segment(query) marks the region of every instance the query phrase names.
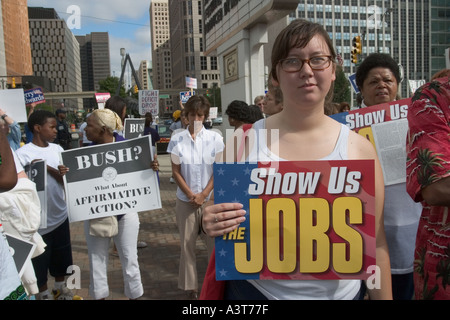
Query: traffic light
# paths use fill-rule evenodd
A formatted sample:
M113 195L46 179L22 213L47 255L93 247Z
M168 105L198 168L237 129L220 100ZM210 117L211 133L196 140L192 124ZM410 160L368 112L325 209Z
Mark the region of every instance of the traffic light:
M351 58L351 62L355 64L358 62L358 54L359 56L362 52L361 36L355 36L353 39L352 43Z
M209 90L207 88L206 93L207 98L209 95Z
M358 62L358 57L356 53L352 50L351 55L351 61L354 65L355 64Z
M138 86L136 85L134 85L134 90L133 88L134 93L138 93L139 89L138 91Z
M15 77L12 77L12 82L11 86L12 88L16 88L16 86Z
M361 54L362 52L361 36L357 36L353 38L353 50L354 50L356 54Z

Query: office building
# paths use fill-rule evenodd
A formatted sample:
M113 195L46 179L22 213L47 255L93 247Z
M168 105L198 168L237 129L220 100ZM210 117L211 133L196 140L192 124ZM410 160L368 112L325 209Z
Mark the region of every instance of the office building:
M111 75L110 59L109 40L108 32L91 32L93 33L83 36L75 36L80 46L80 59L83 91L97 91L100 89L99 82L100 81L105 79Z
M151 62L150 62L146 60L142 60L140 64L138 71L138 77L143 90L154 90L153 85L150 77L151 73Z
M207 56L204 53L206 49L204 38L204 15L203 1L197 1L185 0L181 1L169 0L170 20L170 29L171 33L170 40L171 44L173 77L172 82L174 88L186 88L186 77L197 79L197 89L212 89L216 87L220 87L220 74L217 56L213 55Z
M54 88L56 92L78 92L82 91L81 69L80 62L80 48L78 42L75 37L67 26L65 21L59 17L55 10L50 8L34 7L29 7L28 9L31 51L34 75L40 77L48 77L54 84ZM81 99L65 99L64 104L66 108L75 110L81 108Z
M297 18L304 18L322 24L329 33L337 52L339 53L343 60L344 71L348 76L356 72L357 65L351 62L352 39L356 36L362 37L362 47L363 51L359 61L369 54L375 52L382 52L390 54L401 66L404 79L399 87L400 95L404 98L410 96L409 80L423 80L428 81L435 72L445 67L444 53L450 42L450 11L447 0L411 0L407 1L393 0L327 0L323 1L313 0L300 0L296 11L290 14L288 21ZM354 99L356 94L351 92ZM266 51L270 56L270 52Z
M169 5L168 0L152 0L149 11L150 12L151 28L152 65L153 71L153 86L155 90L160 90L160 94L166 89L172 89L172 60L175 55L171 52L170 33L170 28ZM160 110L159 114L171 113L175 110L174 106L176 102L174 95L170 99L160 99Z
M84 36L75 36L80 46L80 60L82 83L82 91L93 91L100 92L100 81L105 79L111 75L110 59L109 40L108 32L93 32ZM84 98L83 103L84 109L90 109L96 106L95 98Z
M6 80L10 87L14 84L18 86L22 84L22 76L29 76L33 75L32 60L30 46L30 39L28 19L27 0L3 0L1 3L2 27L3 31L2 44L0 46L4 46L4 50L1 50L4 59L6 70L1 68L0 76L3 76L0 80L4 85ZM0 56L0 61L3 59ZM1 87L4 88L3 84Z

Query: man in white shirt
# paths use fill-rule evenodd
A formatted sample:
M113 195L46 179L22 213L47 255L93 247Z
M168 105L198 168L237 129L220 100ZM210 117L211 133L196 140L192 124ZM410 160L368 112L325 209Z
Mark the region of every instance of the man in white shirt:
M216 158L222 153L224 146L222 135L213 130L206 130L202 123L208 118L210 105L208 100L202 96L194 96L186 103L185 110L189 123L188 128L172 136L167 150L171 155L173 177L178 185L177 192L176 213L177 223L180 234L181 249L179 279L179 288L189 292L192 298L197 298L198 284L195 250L197 237L200 233L202 205L208 200L213 189L213 164ZM205 237L209 255L212 251L214 246L214 238Z

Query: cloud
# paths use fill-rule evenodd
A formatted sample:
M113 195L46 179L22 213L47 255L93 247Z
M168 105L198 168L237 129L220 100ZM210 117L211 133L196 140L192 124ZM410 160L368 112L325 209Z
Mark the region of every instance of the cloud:
M110 47L111 71L115 76L120 77L121 71L121 62L122 58L120 54L120 49L125 48L131 59L134 67L137 71L139 69L139 65L142 60L151 60L150 32L149 28L139 28L134 34L132 38L119 38L110 35ZM148 29L147 31L144 29Z
M54 8L62 19L68 19L70 15L67 12L69 7L74 5L79 7L81 18L80 30L71 30L75 35L82 35L97 31L109 32L110 47L111 74L120 77L121 71L121 63L120 48L125 48L130 55L135 69L138 70L141 60L151 60L150 18L149 14L150 0L135 0L131 1L113 0L28 0L28 6L33 7L39 7Z
M33 6L53 8L59 13L66 13L68 7L75 5L80 8L82 16L87 16L110 20L116 20L120 18L128 20L139 19L143 13L148 12L150 4L150 0L135 0L131 1L115 0L35 0L28 0L28 6Z

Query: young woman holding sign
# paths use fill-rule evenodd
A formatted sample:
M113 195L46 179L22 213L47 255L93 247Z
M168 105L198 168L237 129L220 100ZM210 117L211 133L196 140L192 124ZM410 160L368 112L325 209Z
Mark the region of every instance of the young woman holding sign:
M376 231L376 259L380 272L380 289L371 289L370 294L371 299L392 299L388 251L383 226L383 214L384 188L382 171L375 151L370 142L324 114L324 106L332 90L336 66L335 59L336 55L329 36L322 26L305 20L295 20L278 35L273 47L271 76L273 85L280 87L283 93L283 110L267 119L260 120L253 125L254 129L278 130L279 140L259 139L258 150L265 150L263 158L259 157L250 145L250 153L244 160L275 161L338 160L361 159L375 159L376 209L375 227ZM251 280L247 281L228 281L224 298L233 299L256 299L260 298L273 299L358 299L361 285L361 280L288 280ZM221 203L206 207L203 212L203 228L210 237L221 236L237 228L245 219L241 203Z

